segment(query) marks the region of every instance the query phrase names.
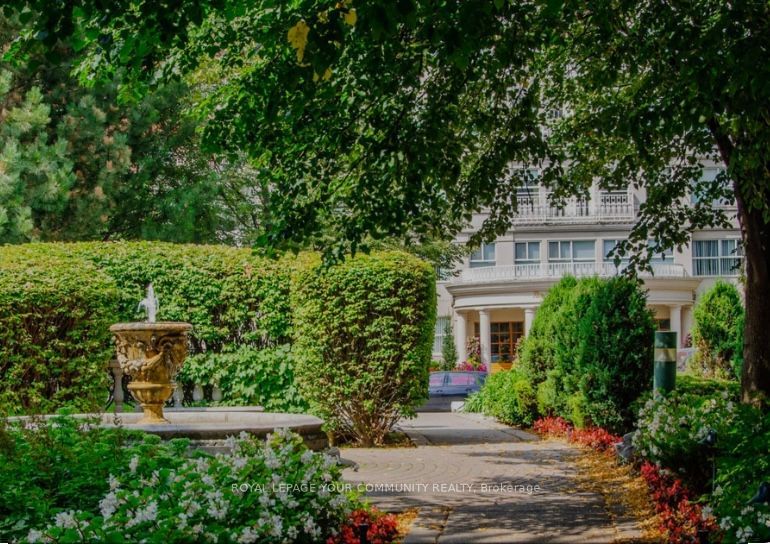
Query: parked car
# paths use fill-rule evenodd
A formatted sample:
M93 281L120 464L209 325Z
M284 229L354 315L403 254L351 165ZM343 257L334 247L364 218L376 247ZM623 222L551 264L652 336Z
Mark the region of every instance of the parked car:
M476 371L436 371L430 373L429 382L429 399L419 410L424 411L450 411L452 401L463 401L470 394L479 390L487 376L486 372Z

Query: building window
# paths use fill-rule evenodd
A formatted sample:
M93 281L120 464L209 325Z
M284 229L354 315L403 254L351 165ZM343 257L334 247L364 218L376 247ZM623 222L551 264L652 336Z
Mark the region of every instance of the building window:
M485 243L473 252L470 257L470 267L473 268L495 266L495 243Z
M670 319L655 319L655 323L657 331L669 331L671 330Z
M651 263L665 263L673 261L673 248L661 249L656 241L652 240L648 240L648 245L653 252L651 259Z
M516 169L513 173L522 179L522 184L516 187L516 197L517 209L520 211L533 210L540 206L539 187L539 182L540 172L535 169L530 169L526 170L520 169Z
M614 263L614 257L609 255L613 249L621 242L626 241L619 239L607 239L603 241L603 258L604 262L610 263ZM621 263L627 262L629 258L628 254L626 254L621 257Z
M451 316L440 316L436 318L434 330L434 342L432 352L434 356L440 356L442 353L444 338L451 326Z
M727 194L731 192L729 186L730 182L725 173L725 169L721 167L704 167L699 182L694 182L691 191L691 200L692 204L703 202L709 202L708 197L701 193L706 189L711 189L719 176L720 178L720 184L725 187ZM719 198L713 198L709 201L712 207L721 207L734 205L734 201L730 198L726 196Z
M693 271L695 276L732 276L737 275L740 269L743 254L739 239L726 239L722 240L698 240L693 243Z
M595 241L591 240L586 240L574 241L568 240L566 241L553 241L549 242L549 262L557 263L560 262L595 262Z
M490 351L491 361L510 361L515 357L517 344L524 335L524 322L492 322L490 325ZM475 334L478 338L480 334L479 322L475 323Z
M540 244L539 240L534 242L515 242L515 264L539 264L540 260Z

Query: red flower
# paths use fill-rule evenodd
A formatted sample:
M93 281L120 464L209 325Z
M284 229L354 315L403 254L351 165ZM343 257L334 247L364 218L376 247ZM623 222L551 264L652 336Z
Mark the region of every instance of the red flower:
M370 510L362 509L353 511L350 515L347 522L341 527L338 535L334 537L329 537L326 544L360 544L359 533L359 526L364 524L368 525L367 535L367 539L370 544L392 544L398 535L397 518L392 514L385 514L374 508Z

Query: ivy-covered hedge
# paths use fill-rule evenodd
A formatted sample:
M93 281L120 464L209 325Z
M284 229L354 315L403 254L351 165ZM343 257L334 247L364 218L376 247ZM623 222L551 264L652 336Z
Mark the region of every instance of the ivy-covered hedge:
M0 247L0 413L49 412L61 406L74 404L79 410L105 405L109 375L106 368L115 351L108 328L112 323L145 319L137 307L151 281L159 299L158 319L192 322L191 352L179 380L220 386L224 404L259 404L272 411L298 411L308 408L295 383L295 358L307 361L306 353L324 352L330 337L344 338L366 353L367 360L404 361L403 368L387 379L418 380L404 386L408 399L398 406L406 413L427 382L427 363L430 359L435 300L432 273L420 260L400 253L355 257L336 267L324 268L313 254L277 260L260 258L249 249L147 242L120 243L32 244ZM291 334L294 315L301 316L301 334ZM327 313L313 313L315 307L340 314L327 321ZM294 284L300 293L292 298L292 277L304 279ZM348 352L339 353L341 364L346 364ZM299 340L297 348L290 348L293 336ZM357 376L358 368L349 368Z
M300 268L293 281L292 300L295 307L293 351L297 362L296 369L302 394L334 431L368 445L381 443L393 426L402 416L411 414L426 397L435 318L435 278L432 268L426 263L403 253L388 252L370 256L361 256L330 268L311 263Z

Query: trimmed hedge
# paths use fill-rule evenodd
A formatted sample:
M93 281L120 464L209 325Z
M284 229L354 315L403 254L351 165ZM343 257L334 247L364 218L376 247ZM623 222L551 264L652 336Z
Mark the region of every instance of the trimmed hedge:
M293 280L292 297L295 313L293 352L297 362L296 370L302 394L326 421L329 428L343 436L353 438L365 445L381 444L392 427L401 417L413 414L416 407L426 398L435 319L435 278L432 268L426 263L402 253L388 252L373 256L361 256L330 268L311 263L299 269Z
M308 408L295 383L295 359L307 360L302 351L324 351L329 337L344 338L366 351L365 360L376 360L380 370L397 360L405 364L387 379L407 379L404 389L410 393L397 401L398 410L410 414L419 389L427 387L427 364L430 359L435 301L432 272L422 261L401 253L357 257L335 267L323 268L315 255L272 260L255 256L251 250L217 246L196 246L149 242L38 244L0 247L0 412L49 412L68 404L84 410L104 406L109 378L106 366L115 353L108 328L112 323L144 319L136 305L144 296L147 283L152 282L159 297L158 319L192 322L190 358L180 374L180 381L216 384L223 390L223 404L260 404L273 411L300 411ZM309 334L299 336L303 348L291 349L293 315L302 315L301 329ZM303 294L291 298L292 276L305 278L295 285ZM341 314L329 320L326 313L315 311L318 307ZM423 381L411 382L420 372L426 375ZM313 398L324 395L304 387Z
M53 255L43 258L26 252L9 258L7 249L0 249L0 370L0 412L47 412L63 405L71 405L78 409L90 410L106 402L108 377L104 369L114 350L108 328L115 320L115 308L119 306L121 295L112 278L91 264L63 255Z

